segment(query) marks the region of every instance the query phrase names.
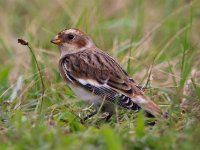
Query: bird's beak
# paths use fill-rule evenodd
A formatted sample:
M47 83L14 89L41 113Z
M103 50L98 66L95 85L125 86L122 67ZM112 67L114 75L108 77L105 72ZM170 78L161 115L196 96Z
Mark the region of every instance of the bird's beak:
M62 44L62 39L57 36L59 35L57 35L50 41L53 43L59 45L61 42Z

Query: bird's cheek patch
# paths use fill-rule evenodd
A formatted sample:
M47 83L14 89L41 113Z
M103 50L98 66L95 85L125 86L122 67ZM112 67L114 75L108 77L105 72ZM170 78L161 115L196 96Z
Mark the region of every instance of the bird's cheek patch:
M80 39L80 40L77 41L76 44L78 48L81 48L85 46L86 44L85 40Z

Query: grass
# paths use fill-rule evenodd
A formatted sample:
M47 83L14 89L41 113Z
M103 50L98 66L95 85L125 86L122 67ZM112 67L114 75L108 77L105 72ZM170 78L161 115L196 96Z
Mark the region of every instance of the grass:
M200 87L199 58L200 54L199 47L200 36L199 29L200 20L199 1L168 0L164 1L127 0L123 1L118 0L100 1L85 0L81 1L69 0L70 1L59 0L52 2L45 0L41 1L35 0L31 2L24 0L14 1L0 1L0 54L0 149L35 149L69 149L75 150L79 149L86 150L90 149L99 150L105 149L112 150L147 149L199 149L200 133ZM141 86L145 84L148 77L149 69L153 63L151 79L145 92L150 98L160 105L163 111L168 111L170 116L169 120L159 120L155 127L145 126L145 119L142 112L135 114L130 111L119 109L109 122L104 122L101 118L101 113L82 124L79 118L87 115L92 108L84 109L89 106L79 100L76 96L64 83L59 74L57 65L59 57L58 47L50 43L51 38L61 30L72 27L77 27L87 32L92 38L97 46L117 58L120 63ZM18 38L27 39L35 54L42 73L45 87L44 97L42 95L42 88L39 73L33 57L29 52L28 48L17 43ZM44 98L41 112L40 109L42 97Z

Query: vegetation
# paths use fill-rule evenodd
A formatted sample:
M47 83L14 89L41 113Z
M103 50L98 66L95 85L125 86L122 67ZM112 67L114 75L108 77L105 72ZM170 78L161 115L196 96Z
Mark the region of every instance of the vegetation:
M72 0L58 0L54 1L42 0L29 1L25 0L0 0L0 86L0 150L35 149L47 150L51 149L84 150L101 150L106 149L110 150L149 149L199 149L200 133L200 72L199 68L200 60L199 42L200 38L200 0L182 0L145 0L84 0L80 1ZM63 29L72 27L80 28L90 35L98 47L117 58L120 63L141 86L146 83L151 66L153 64L150 81L144 93L161 106L162 110L169 113L170 118L157 121L156 125L152 126L145 125L145 118L142 113L135 114L129 111L117 108L117 112L108 123L101 119L102 113L82 123L80 119L93 110L80 100L76 96L70 89L66 87L58 72L59 49L49 42L53 36ZM43 96L41 80L34 58L27 47L17 43L18 38L26 39L34 52L42 73L45 88Z

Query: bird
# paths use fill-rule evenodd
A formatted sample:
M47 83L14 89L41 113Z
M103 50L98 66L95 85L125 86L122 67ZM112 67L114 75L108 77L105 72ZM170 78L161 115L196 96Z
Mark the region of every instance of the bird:
M154 102L144 95L144 93L140 86L128 74L123 68L117 61L117 60L104 51L97 47L91 38L84 32L79 29L73 28L61 30L51 41L52 43L57 45L60 51L60 56L59 63L58 67L61 75L67 85L79 98L83 100L87 103L93 105L96 110L103 104L102 109L103 112L107 112L109 114L107 120L111 117L115 111L116 105L126 109L131 110L136 113L142 109L146 114L147 117L158 117L162 116L162 112L159 106ZM91 117L98 112L96 111L86 117L84 118L87 119Z

